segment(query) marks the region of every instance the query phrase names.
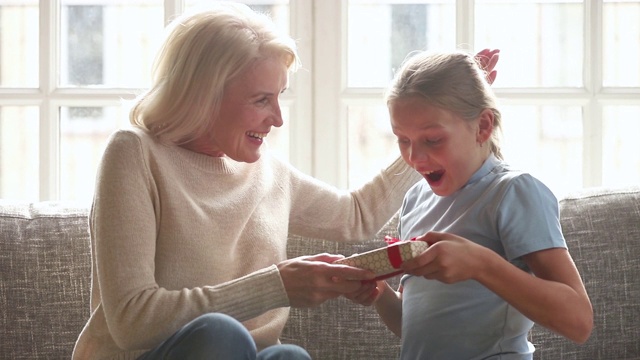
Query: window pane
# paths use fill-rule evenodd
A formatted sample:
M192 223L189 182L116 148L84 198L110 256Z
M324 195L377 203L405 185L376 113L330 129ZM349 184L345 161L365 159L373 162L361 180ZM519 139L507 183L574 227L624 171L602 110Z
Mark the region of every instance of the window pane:
M623 186L636 185L640 184L640 143L637 138L640 133L640 106L605 106L603 109L604 116L603 127L603 186Z
M235 0L232 2L237 2L246 4L255 11L269 15L280 30L281 31L288 34L290 33L290 26L289 28L290 21L289 0ZM212 2L208 0L186 0L186 9L190 10L204 8ZM231 1L229 0L221 0L224 1Z
M0 108L0 198L6 199L38 201L39 197L39 113L38 107L5 106Z
M60 192L60 199L67 200L82 201L90 203L93 195L95 177L98 165L108 138L115 130L129 124L127 108L118 106L111 107L60 107L60 131L61 135L60 146L61 163L60 168L61 179Z
M603 7L603 86L640 87L640 49L638 45L640 41L640 1L604 1Z
M0 87L38 87L39 59L38 37L39 31L38 0L26 0L20 2L16 1L5 4L0 4Z
M112 87L124 87L143 88L149 86L151 66L163 34L163 8L161 0L137 0L133 1L117 0L97 0L89 2L80 2L76 0L62 0L61 59L60 83L64 86L81 86L102 85Z
M388 111L386 106L348 106L348 187L356 188L370 180L383 168L389 165L394 159L400 155L396 138L391 129Z
M398 4L398 1L370 0L349 0L348 13L348 42L347 47L348 55L348 87L383 87L387 86L395 71L410 52L414 50L455 48L455 1L412 1L408 4Z
M583 188L582 173L583 141L582 108L578 106L569 107L555 106L502 106L503 134L502 151L506 161L515 168L532 174L542 181L558 196L573 190Z
M488 48L497 48L501 50L498 79L494 85L498 87L582 87L583 59L583 1L519 0L477 0L475 10L475 41L477 49Z

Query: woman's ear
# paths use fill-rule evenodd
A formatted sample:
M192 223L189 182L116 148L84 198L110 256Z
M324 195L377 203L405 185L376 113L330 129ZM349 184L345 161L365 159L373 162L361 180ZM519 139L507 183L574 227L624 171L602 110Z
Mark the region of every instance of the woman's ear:
M494 112L490 109L485 109L479 114L477 140L479 144L482 144L488 140L489 140L493 132L494 116Z

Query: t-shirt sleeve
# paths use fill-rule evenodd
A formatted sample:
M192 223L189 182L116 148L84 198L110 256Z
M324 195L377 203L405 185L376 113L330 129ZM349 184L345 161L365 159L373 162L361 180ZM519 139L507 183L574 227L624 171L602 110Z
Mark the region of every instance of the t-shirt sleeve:
M512 179L509 187L505 193L498 214L498 223L499 235L504 247L507 258L511 261L532 252L553 248L567 248L566 242L562 233L559 217L559 209L557 199L550 189L539 180L528 174L523 174Z

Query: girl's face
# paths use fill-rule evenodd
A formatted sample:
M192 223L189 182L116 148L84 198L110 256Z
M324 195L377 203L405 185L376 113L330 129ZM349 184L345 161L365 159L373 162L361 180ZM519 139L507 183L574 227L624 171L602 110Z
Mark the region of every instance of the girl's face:
M214 124L210 133L195 141L187 146L192 150L212 156L227 156L237 161L251 163L256 162L260 158L263 141L273 126L280 127L283 123L279 101L279 95L287 88L288 71L283 61L275 56L258 60L239 76L228 83L225 89L218 118L214 120Z
M493 113L489 110L485 110L473 121L469 122L449 111L433 106L418 98L411 98L393 101L389 107L392 129L398 140L399 147L404 160L424 177L435 194L442 196L449 196L464 186L475 172L479 169L490 153L488 141L493 129Z

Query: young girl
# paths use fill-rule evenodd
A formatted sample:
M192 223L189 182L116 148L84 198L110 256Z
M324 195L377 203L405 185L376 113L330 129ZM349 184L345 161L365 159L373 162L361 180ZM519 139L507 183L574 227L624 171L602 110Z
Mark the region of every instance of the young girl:
M549 189L533 176L510 168L502 159L497 136L502 122L493 93L474 57L463 52L437 53L421 52L408 59L395 77L387 96L393 132L397 137L403 159L424 177L425 181L418 183L406 194L401 210L399 229L401 239L414 239L432 244L425 252L401 266L405 273L396 292L385 282L379 282L374 292L361 292L348 297L367 306L372 303L387 326L402 339L401 359L532 359L534 347L526 338L534 322L579 343L586 341L592 329L593 316L591 305L580 276L569 253L561 230L557 200Z

